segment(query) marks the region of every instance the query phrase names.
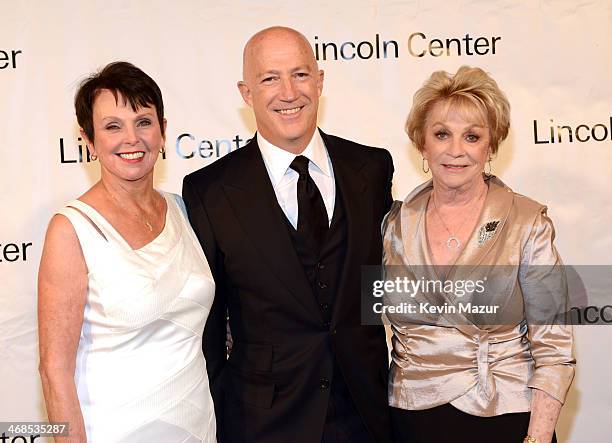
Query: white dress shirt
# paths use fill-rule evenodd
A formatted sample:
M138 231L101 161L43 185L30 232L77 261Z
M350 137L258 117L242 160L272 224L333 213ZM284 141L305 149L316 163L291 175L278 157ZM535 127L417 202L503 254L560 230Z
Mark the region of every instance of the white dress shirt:
M299 174L289 167L297 155L273 145L257 132L257 141L278 202L287 218L295 229L297 229L298 217L297 186ZM321 193L327 213L329 226L333 215L335 200L335 184L332 165L326 148L318 130L316 130L311 140L301 154L309 159L309 173Z

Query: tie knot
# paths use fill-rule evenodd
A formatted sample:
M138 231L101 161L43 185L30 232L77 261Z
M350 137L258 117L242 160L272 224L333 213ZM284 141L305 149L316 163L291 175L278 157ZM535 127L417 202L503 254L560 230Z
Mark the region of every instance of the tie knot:
M300 155L296 157L295 158L290 165L290 168L297 172L300 176L307 175L308 175L309 159L304 156Z

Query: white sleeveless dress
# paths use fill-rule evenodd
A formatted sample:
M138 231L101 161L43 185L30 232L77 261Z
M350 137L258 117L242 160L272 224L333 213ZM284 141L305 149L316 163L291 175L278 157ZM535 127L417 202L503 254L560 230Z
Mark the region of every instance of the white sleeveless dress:
M196 237L187 220L184 205L180 196L161 192L167 203L165 228L153 241L138 250L133 250L115 229L95 209L76 199L59 212L70 220L78 236L89 272L87 301L77 354L75 381L89 443L137 443L141 442L188 443L216 442L215 416L202 349L202 333L214 296L215 285L207 262ZM89 217L99 230L83 214Z

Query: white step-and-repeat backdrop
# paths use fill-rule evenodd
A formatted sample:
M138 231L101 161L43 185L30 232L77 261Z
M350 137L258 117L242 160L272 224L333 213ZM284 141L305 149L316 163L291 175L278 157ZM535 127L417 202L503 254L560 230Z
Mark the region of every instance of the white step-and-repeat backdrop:
M179 193L183 176L244 145L255 129L252 113L242 102L235 83L241 78L241 49L251 34L270 25L287 25L302 31L311 42L326 76L320 112L320 126L330 133L391 150L395 164L394 195L399 199L428 177L421 170L421 159L402 130L415 91L433 70L455 71L462 64L478 66L491 73L508 96L512 106L512 131L493 163L493 171L515 190L547 204L557 229L557 245L567 265L610 265L612 244L612 79L612 1L559 0L311 0L307 2L268 0L214 1L15 1L1 0L0 11L0 421L45 420L45 413L37 369L36 276L47 222L55 210L90 187L99 177L99 163L89 162L74 117L73 100L76 85L87 74L114 60L127 60L139 66L157 81L164 94L168 124L166 158L158 161L155 181L159 188ZM612 326L576 326L577 375L558 426L561 442L608 442L612 406L611 355Z

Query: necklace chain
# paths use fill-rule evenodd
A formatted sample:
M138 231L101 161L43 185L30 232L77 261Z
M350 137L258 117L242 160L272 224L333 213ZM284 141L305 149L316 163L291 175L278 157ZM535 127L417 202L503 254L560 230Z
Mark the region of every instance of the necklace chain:
M108 189L103 183L104 189L111 198L111 199L115 205L126 212L132 216L136 218L146 226L150 232L153 232L153 226L151 222L141 214L131 212L122 204L119 201Z
M448 239L446 241L446 247L449 249L461 249L462 244L456 235L451 232L447 225L444 221L437 207L435 199L435 195L432 195L432 199L435 213L438 218L449 235ZM465 211L468 215L463 220L455 232L459 232L466 222L469 215L469 211ZM484 190L474 202L470 205L469 209L471 209L471 205L478 202L482 197L485 193L487 188L485 186Z

